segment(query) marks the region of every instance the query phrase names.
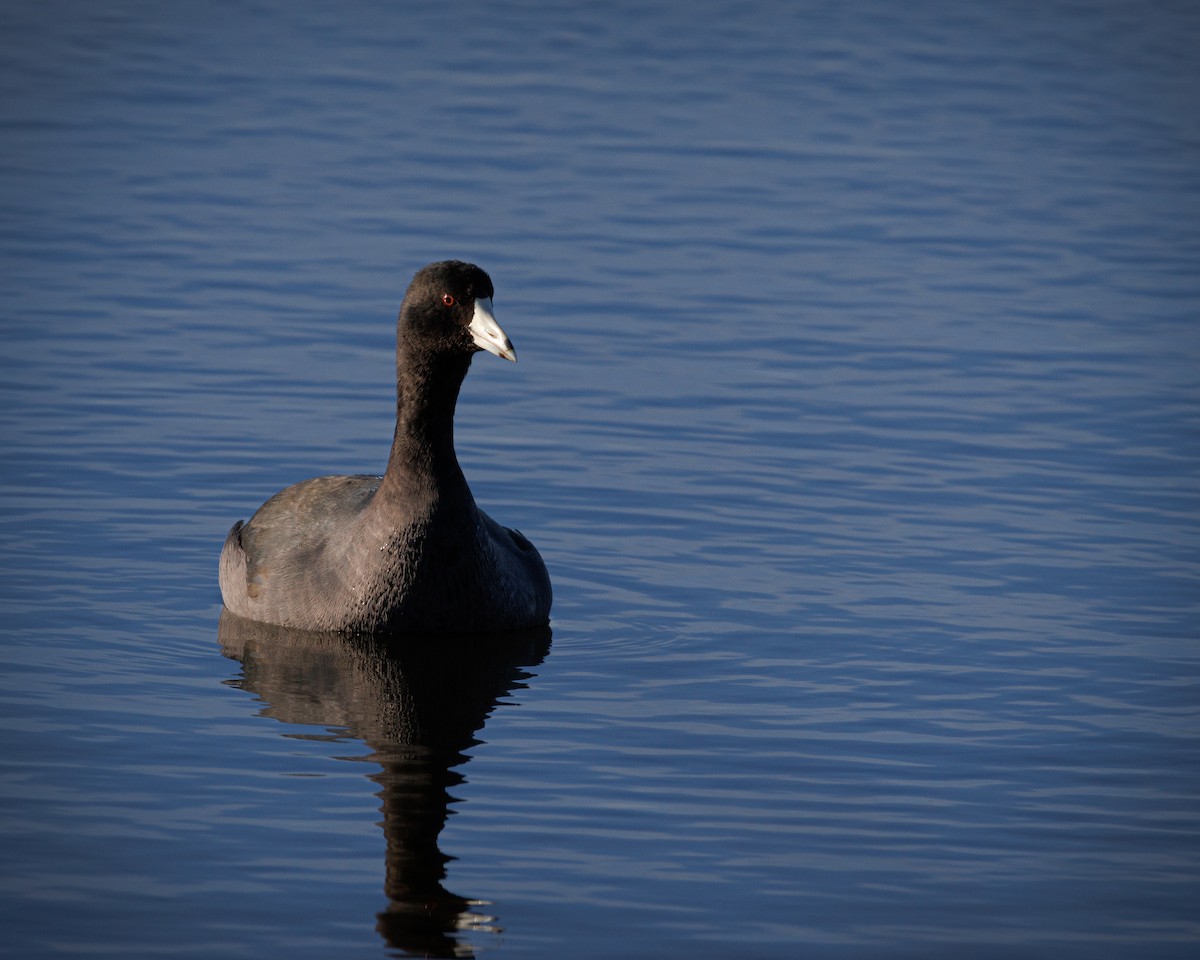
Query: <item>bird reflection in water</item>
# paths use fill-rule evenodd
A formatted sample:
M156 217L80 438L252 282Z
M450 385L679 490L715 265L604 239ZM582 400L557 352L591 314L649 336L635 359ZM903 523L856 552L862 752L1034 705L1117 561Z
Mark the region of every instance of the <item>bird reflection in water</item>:
M465 779L456 769L468 759L465 752L482 741L474 738L501 697L523 687L532 675L521 668L539 664L550 650L549 628L520 634L427 638L352 637L296 631L245 621L223 611L218 629L223 653L242 664L242 677L229 683L256 695L264 702L262 715L287 723L336 727L365 742L373 752L367 757L382 769L369 777L378 785L386 844L385 892L390 904L377 917L377 929L388 945L410 955L433 957L471 957L474 951L462 935L469 931L498 931L493 918L474 911L482 902L458 896L443 887L449 857L441 853L437 841L448 815L449 791Z

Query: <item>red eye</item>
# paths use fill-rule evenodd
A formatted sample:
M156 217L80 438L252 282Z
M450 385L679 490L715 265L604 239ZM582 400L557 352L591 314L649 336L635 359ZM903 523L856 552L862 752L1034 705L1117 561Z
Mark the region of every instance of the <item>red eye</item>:
M453 306L456 302L455 298L451 295L447 293L443 295L442 300L443 305L447 307Z

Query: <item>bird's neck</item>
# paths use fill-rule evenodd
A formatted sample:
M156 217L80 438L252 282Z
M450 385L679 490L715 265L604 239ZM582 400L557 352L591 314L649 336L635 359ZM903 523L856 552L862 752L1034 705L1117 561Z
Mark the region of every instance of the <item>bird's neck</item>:
M434 495L441 499L470 494L457 460L454 445L454 414L459 391L471 361L471 355L410 355L401 344L397 358L397 413L395 433L386 473L380 491L383 495L398 494L406 503L423 496Z

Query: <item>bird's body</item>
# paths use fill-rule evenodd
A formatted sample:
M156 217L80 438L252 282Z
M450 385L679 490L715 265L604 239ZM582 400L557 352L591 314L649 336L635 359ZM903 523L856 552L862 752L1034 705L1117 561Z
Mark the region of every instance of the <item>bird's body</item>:
M492 283L484 272L471 265L453 261L428 266L416 275L406 295L398 323L396 432L384 476L328 476L302 481L273 496L246 522L235 523L225 542L220 561L220 586L226 609L240 617L294 628L369 633L397 632L426 634L513 631L546 625L552 596L549 578L538 552L525 537L496 523L476 506L453 449L453 418L458 392L474 352L483 349L514 360L511 344L491 315Z

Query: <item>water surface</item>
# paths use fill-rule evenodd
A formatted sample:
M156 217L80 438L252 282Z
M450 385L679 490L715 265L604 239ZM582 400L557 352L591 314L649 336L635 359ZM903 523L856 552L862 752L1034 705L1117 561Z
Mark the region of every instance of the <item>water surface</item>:
M1200 940L1198 432L1200 425L1200 18L1188 3L1005 3L948 12L944 4L702 3L689 5L506 3L444 6L10 2L0 14L0 308L2 417L0 952L15 956L368 957L409 954L537 957L1192 957ZM448 255L484 265L521 363L478 357L459 401L459 455L481 506L537 543L556 583L552 636L434 656L409 649L240 633L221 622L215 560L228 526L282 486L319 473L381 470L391 435L393 318L411 272Z

